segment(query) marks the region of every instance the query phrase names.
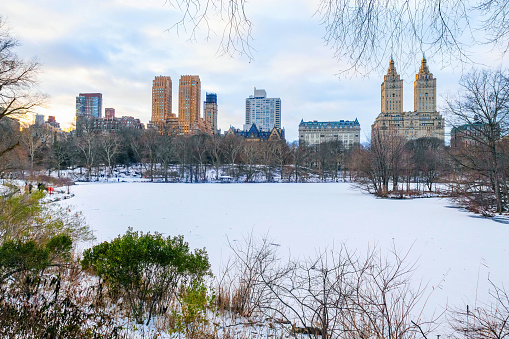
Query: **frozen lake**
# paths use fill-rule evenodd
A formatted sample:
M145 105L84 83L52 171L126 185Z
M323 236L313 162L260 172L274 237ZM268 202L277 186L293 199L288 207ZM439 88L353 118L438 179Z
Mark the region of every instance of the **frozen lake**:
M72 187L75 197L65 202L82 211L99 241L109 240L126 231L128 227L145 232L158 232L168 235L184 235L192 248L206 248L214 270L229 254L227 239L234 241L239 240L251 233L258 236L268 235L283 253L301 256L313 256L318 250L344 243L352 250L364 251L367 247L376 244L383 250L391 250L393 242L398 250L405 251L411 247L410 257L419 263L413 278L417 283L421 280L431 288L442 282L432 295L429 305L438 311L447 304L474 303L476 292L482 297L486 295L488 273L493 281L509 283L509 276L506 262L508 255L509 224L478 217L455 207L448 199L386 200L373 197L351 188L349 184L165 184L143 183L114 183L110 184L82 184Z

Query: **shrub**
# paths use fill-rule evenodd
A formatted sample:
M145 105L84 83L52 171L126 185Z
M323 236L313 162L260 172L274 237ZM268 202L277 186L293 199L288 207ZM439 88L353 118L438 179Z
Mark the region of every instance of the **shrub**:
M163 302L174 297L179 288L202 280L205 275L210 274L210 267L207 255L204 250L196 250L192 252L182 236L164 238L161 234L146 234L134 232L130 228L125 235L116 238L110 242L104 242L84 251L82 265L84 269L88 269L105 281L112 295L124 298L128 303L129 309L138 324L143 324L145 317L145 313L148 312L147 324L149 324L152 316L156 309L165 310Z
M45 269L51 266L58 265L58 262L69 260L72 246L72 240L68 235L63 234L52 237L45 245L39 245L33 240L26 241L16 240L6 240L0 247L0 284L12 277L16 277L28 273L35 275L41 274Z
M0 198L0 242L10 239L32 239L39 243L45 243L52 237L57 234L67 234L76 243L81 240L89 240L93 239L92 233L86 224L81 213L74 213L69 209L44 203L43 199L46 193L42 192L36 191L31 194L17 194L4 198Z

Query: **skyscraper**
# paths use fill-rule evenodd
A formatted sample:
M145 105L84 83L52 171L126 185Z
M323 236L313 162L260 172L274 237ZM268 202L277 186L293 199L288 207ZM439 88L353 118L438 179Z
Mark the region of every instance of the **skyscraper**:
M387 73L384 77L384 81L381 85L381 113L403 113L403 81L400 76L397 72L394 64L394 60L391 58L389 66Z
M267 98L266 91L262 89L258 90L254 87L254 95L250 95L246 100L246 109L244 130L249 130L253 123L261 131L271 131L274 127L281 128L281 98Z
M212 134L216 134L218 133L217 124L217 116L218 112L217 99L217 94L213 93L206 93L206 100L204 103L204 118L207 125L211 128L212 132Z
M187 134L194 133L194 131L198 130L198 125L200 121L201 93L201 84L199 76L195 75L184 75L180 77L179 86L179 97L178 118L178 122L181 134Z
M80 93L78 97L76 97L76 117L98 118L102 117L102 93Z
M433 75L429 70L425 57L423 57L419 71L419 72L416 76L414 84L414 111L423 112L436 112L436 80Z
M384 81L381 86L381 112L376 119L372 127L372 140L381 136L399 136L409 140L427 137L433 137L444 141L444 119L440 113L436 111L436 80L430 72L428 68L426 59L423 57L419 71L415 78L414 87L414 111L403 112L403 83L394 66L394 61L391 59L387 73L384 77Z
M153 81L152 92L152 110L151 123L156 124L165 123L167 119L173 117L172 112L172 82L170 76L156 76Z

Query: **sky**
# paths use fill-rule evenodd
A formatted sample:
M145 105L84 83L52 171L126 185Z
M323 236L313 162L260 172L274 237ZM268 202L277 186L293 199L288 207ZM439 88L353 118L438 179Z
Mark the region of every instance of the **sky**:
M366 77L337 75L346 66L334 58L333 51L323 43L324 28L316 14L317 0L258 0L247 4L248 15L253 24L253 57L221 55L218 51L221 35L219 23L211 21L212 34L203 28L197 32L195 39L190 39L190 24L186 31L172 28L182 17L182 13L164 0L98 0L76 1L52 0L17 0L8 2L1 13L13 35L22 43L17 49L18 56L27 59L36 57L41 64L40 89L50 97L48 103L38 113L54 116L65 128L73 121L75 113L75 98L79 93L100 92L103 96L103 108L112 107L116 109L116 116L131 115L146 123L150 120L152 79L158 75L170 75L173 83L173 113L178 112L178 80L182 74L199 75L202 83L202 102L206 92L218 93L218 127L225 132L231 125L241 129L244 122L245 99L252 94L254 87L266 90L268 97L282 98L282 124L288 141L298 140L298 125L302 119L323 121L352 120L358 119L361 125L361 142L366 141L370 133L370 127L380 110L380 85L386 71L373 72ZM430 70L437 79L439 110L444 104L444 97L459 90L458 82L465 69L460 67L443 67L439 60L427 57ZM395 59L397 69L404 79L404 110L413 110L413 80L420 64L417 60L413 69L399 69ZM485 50L472 57L490 66L509 67L509 57L496 58Z

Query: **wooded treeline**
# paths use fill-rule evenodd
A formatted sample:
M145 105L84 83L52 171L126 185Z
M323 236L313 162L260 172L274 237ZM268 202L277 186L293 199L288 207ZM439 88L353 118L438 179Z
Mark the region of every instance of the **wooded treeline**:
M3 141L2 149L14 148L4 154L0 174L3 178L9 173L22 173L26 177L38 171L60 175L61 170L82 168L88 181L99 175L112 176L117 165L127 168L134 166L142 166L141 174L152 180L165 181L204 182L224 176L230 176L235 181L253 182L266 181L302 182L313 176L325 181L336 180L340 177L340 172L345 170L346 159L350 151L344 149L343 144L337 141L328 142L312 147L306 147L297 143L288 143L283 140L255 141L232 135L225 136L204 134L189 136L181 136L162 133L152 130L93 131L81 134L56 132L43 126L31 126L19 132L11 130L8 139ZM206 177L210 170L215 170L212 178Z
M46 127L31 126L18 131L8 119L3 119L0 123L6 132L1 135L0 178L10 177L29 179L37 175L67 176L70 170L79 174L78 180L97 180L103 177L116 177L119 166L125 169L133 168L135 174L157 182L205 182L227 180L234 182L314 182L349 181L366 191L381 197L407 197L423 195L453 196L466 206L481 214L506 211L507 207L507 184L506 179L509 174L508 143L499 136L488 142L484 135L469 138L472 144L453 147L445 146L440 139L424 138L409 141L396 135L373 133L370 143L347 149L338 140L310 146L282 141L254 141L235 136L206 135L182 136L158 133L154 130L121 130L113 132L95 131L80 134L57 132ZM480 125L479 129L486 130L486 125Z

